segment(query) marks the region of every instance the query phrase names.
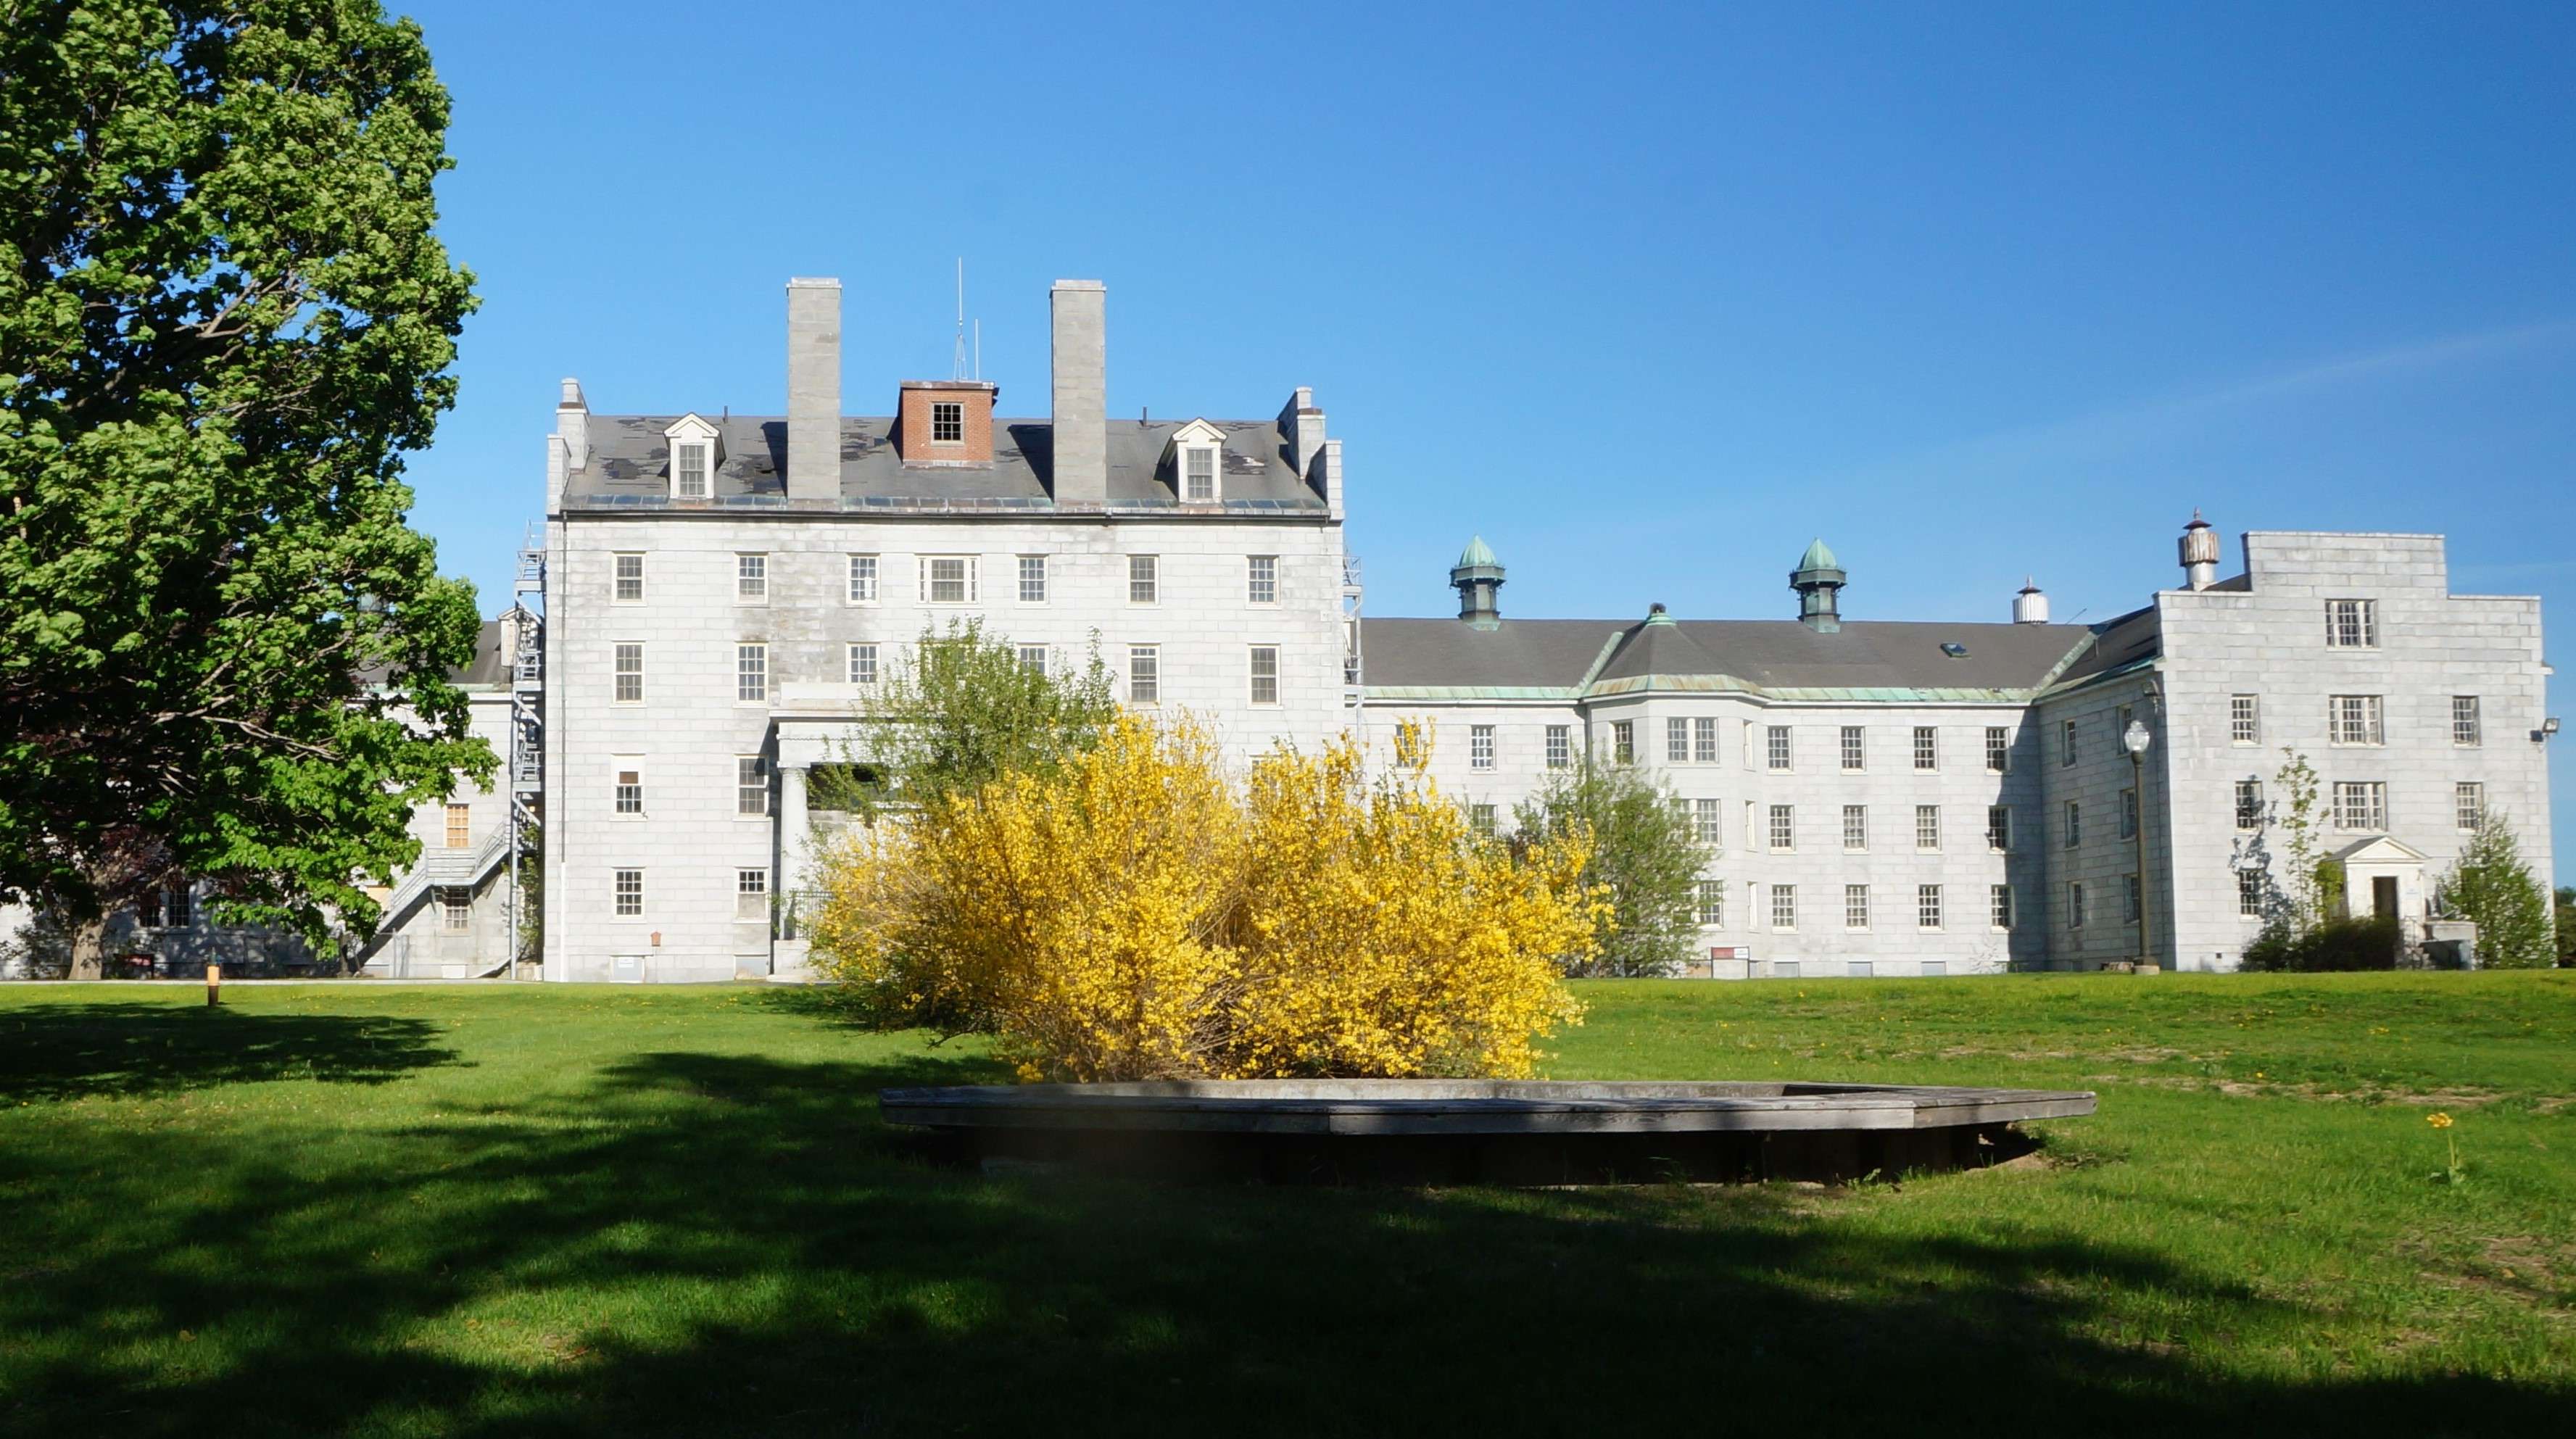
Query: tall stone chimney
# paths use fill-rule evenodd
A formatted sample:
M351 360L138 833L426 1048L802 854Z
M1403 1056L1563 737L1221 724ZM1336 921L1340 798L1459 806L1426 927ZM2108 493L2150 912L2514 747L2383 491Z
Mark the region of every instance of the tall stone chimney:
M561 382L556 433L564 438L570 469L586 469L588 456L587 425L590 414L583 392L576 378L566 377Z
M1107 502L1105 355L1105 286L1097 280L1057 280L1051 288L1051 390L1053 500L1057 506L1100 507Z
M2215 529L2204 520L2198 508L2178 541L2179 555L2189 589L2196 591L2208 589L2216 581L2219 558L2219 541Z
M837 500L840 496L841 408L841 289L837 278L798 278L788 280L788 416L786 488L789 499Z

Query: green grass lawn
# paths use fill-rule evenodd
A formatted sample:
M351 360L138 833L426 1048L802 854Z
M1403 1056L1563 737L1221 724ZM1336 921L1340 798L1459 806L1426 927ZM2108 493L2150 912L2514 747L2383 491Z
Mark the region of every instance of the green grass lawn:
M1555 1192L1171 1188L1067 1177L988 1178L928 1164L875 1117L877 1087L999 1078L977 1050L842 1029L804 994L763 989L236 987L215 1013L188 990L0 986L0 1434L1627 1433L1924 1431L2568 1434L2576 1410L2576 974L1628 983L1586 986L1593 1017L1558 1046L1556 1077L1792 1077L2097 1088L2100 1113L2044 1126L2046 1164L1845 1189L1653 1187ZM2447 1187L2432 1109L2451 1112L2469 1182Z

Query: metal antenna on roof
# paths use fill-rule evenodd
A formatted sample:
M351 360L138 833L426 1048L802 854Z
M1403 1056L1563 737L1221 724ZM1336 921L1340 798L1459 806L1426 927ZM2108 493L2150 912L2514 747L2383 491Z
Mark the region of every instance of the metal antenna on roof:
M952 380L967 380L967 349L962 257L957 257L956 264L957 325L952 364Z

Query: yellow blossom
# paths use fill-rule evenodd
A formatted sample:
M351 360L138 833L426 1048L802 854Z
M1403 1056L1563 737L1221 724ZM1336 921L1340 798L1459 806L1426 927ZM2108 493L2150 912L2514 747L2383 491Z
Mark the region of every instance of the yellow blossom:
M2447 1129L2452 1127L2453 1119L2445 1112L2435 1112L2427 1116L2427 1121L2430 1126L2437 1129Z

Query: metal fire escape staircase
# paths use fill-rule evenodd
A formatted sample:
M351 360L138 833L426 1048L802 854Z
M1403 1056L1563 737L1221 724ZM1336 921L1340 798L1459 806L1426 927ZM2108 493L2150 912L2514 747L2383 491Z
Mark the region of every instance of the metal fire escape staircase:
M499 971L518 977L524 900L523 872L538 860L539 848L531 843L542 812L544 716L544 597L547 562L541 527L532 524L525 535L514 578L514 605L509 617L516 627L510 681L509 752L506 758L509 811L503 832L507 839L509 877L505 903L507 959Z

